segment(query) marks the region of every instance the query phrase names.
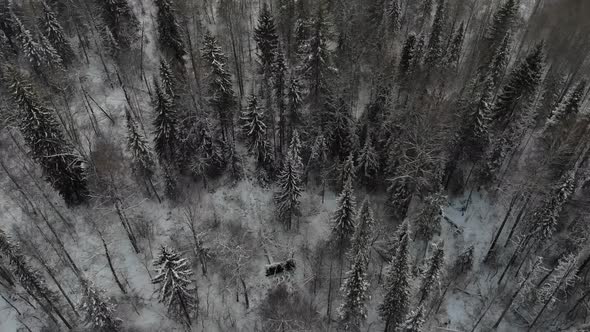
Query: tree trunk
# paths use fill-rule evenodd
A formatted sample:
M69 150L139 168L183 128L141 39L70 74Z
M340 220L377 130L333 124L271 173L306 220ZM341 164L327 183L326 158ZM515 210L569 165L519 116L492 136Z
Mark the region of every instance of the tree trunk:
M108 264L115 281L122 292L123 294L127 294L126 290L124 286L119 279L114 268L108 248L108 247L104 238L102 234L99 234L100 237L103 245Z
M496 234L486 255L484 259L484 262L488 261L494 251L494 249L499 238L509 218L514 205L520 196L520 194L516 193L513 197L511 201L507 212L504 218L500 227L496 233Z

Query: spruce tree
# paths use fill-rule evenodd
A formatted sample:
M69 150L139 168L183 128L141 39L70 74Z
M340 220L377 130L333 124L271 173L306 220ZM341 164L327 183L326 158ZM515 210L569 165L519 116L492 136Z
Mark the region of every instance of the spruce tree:
M425 63L431 68L437 65L438 61L442 59L444 55L444 33L446 17L446 4L445 0L438 0L438 3L434 21L433 24L427 47L427 52L426 56Z
M385 322L385 331L390 332L394 331L403 324L407 313L410 302L409 265L408 267L409 257L409 231L406 223L403 232L398 244L395 256L387 268L384 285L385 289L385 295L382 303L379 307L379 314Z
M286 133L287 119L285 98L286 80L286 72L287 70L284 57L280 50L278 48L273 67L274 93L276 105L279 115L279 140L281 152L286 143Z
M414 59L416 50L417 42L415 34L410 34L407 38L404 44L400 58L400 61L398 67L398 78L402 87L406 87L409 79L412 73Z
M467 108L468 116L462 134L462 141L463 153L470 161L477 162L482 158L490 142L490 135L489 131L491 111L492 96L494 88L491 77L488 77L485 83L481 97L477 104Z
M531 221L532 223L532 227L531 234L538 239L545 240L550 238L555 232L557 228L559 218L566 204L573 193L575 184L575 171L570 171L562 176L553 190L547 197L544 203L533 213Z
M154 79L154 86L155 94L154 107L155 117L153 123L155 129L154 134L154 146L160 162L172 163L176 162L177 151L179 144L179 140L177 126L177 114L175 109L174 109L172 100L168 93L161 88L159 83Z
M42 3L43 7L43 14L40 19L39 24L43 34L44 34L59 55L65 67L69 65L76 59L75 54L68 39L67 38L61 25L57 19L55 14L44 0Z
M7 65L4 69L4 82L8 88L10 95L21 112L19 116L20 120L20 129L32 157L42 168L47 180L63 198L67 204L79 204L87 198L88 188L82 158L66 140L53 111L42 105L40 99L27 79L16 69Z
M45 64L44 53L41 47L37 41L35 41L31 31L27 29L21 21L16 15L12 14L11 20L14 22L16 32L16 36L23 52L33 66L33 67L38 68Z
M431 292L436 285L440 280L440 273L444 266L444 253L442 243L437 245L431 258L429 261L428 269L424 274L422 278L421 284L419 290L419 304L421 304L429 298Z
M366 137L365 142L363 147L360 151L357 160L356 164L357 172L362 182L368 185L372 184L376 178L379 168L379 162L378 155L373 145L372 137L369 133Z
M42 57L45 66L47 66L53 69L62 69L62 65L63 61L58 53L46 36L40 34L39 39L39 44Z
M389 31L393 33L397 32L400 28L401 24L401 10L400 5L398 0L389 0L389 3L387 7L387 14L386 12L388 23L388 27Z
M365 199L362 204L358 213L358 218L352 238L351 243L351 247L349 251L349 256L351 260L355 260L357 256L362 257L366 265L369 263L369 247L372 239L371 239L375 224L375 221L373 216L373 212L370 206L368 199Z
M405 321L396 332L423 332L423 325L425 321L425 309L423 305L420 305L417 309L410 312L407 316Z
M287 229L291 229L293 217L299 214L300 197L302 191L301 184L301 161L300 156L289 151L284 161L283 168L278 177L277 182L279 189L275 197L277 205L278 215L281 220L285 225Z
M562 124L570 123L580 111L581 104L583 100L585 94L586 88L586 81L582 80L576 87L572 93L565 97L563 102L559 104L556 108L552 113L546 123L545 129L550 131L555 128Z
M202 51L202 56L206 63L210 71L208 77L210 98L209 103L218 114L220 124L222 131L222 137L224 140L233 138L233 125L234 109L236 102L231 77L226 68L227 64L227 59L225 55L222 51L216 38L208 31L207 31L204 37L204 41Z
M402 219L405 217L412 197L408 181L403 178L395 178L388 180L389 184L386 191L387 191L388 200L387 204L392 213L396 216Z
M265 75L270 74L275 58L278 42L278 37L276 31L274 20L267 4L263 2L263 6L258 19L258 24L254 31L254 39L257 43L258 49L260 53L258 55L262 70Z
M496 87L500 84L509 60L511 43L511 35L508 31L502 40L502 41L495 50L488 69L488 74L492 79L494 87Z
M355 199L352 184L352 180L349 178L345 183L343 188L337 200L337 208L332 217L332 236L335 242L342 246L347 244L353 234L355 227L355 219L356 215L355 206Z
M539 44L532 50L526 58L511 74L507 84L504 87L501 93L498 97L496 104L493 111L493 118L497 125L501 127L507 124L512 118L516 107L520 100L533 93L540 83L541 76L543 68L543 45Z
M288 85L287 97L288 103L288 116L290 131L291 131L301 125L303 121L300 109L303 103L302 86L297 78L293 75L291 75Z
M154 173L154 162L151 150L145 137L138 131L137 125L130 112L126 112L127 126L127 147L132 155L132 169L136 176L145 179L150 179Z
M369 284L367 280L366 266L365 258L361 254L354 256L351 269L346 274L346 278L341 288L341 292L344 298L343 302L338 309L339 319L343 329L348 330L359 331L361 324L367 319L367 309L366 304L369 300L368 291Z
M160 75L162 86L163 91L167 94L174 106L176 98L178 97L177 88L177 83L171 68L168 62L163 58L161 58L160 63Z
M330 107L323 111L326 114L324 119L320 113L318 122L324 122L325 128L329 129L331 142L330 143L333 155L341 160L348 157L355 152L358 142L358 138L355 131L355 122L353 118L352 113L346 102L343 98L338 98L334 107Z
M506 35L512 29L517 17L519 4L517 0L506 0L494 14L493 17L492 22L486 34L486 39L489 51L493 51Z
M310 94L314 101L318 101L321 94L325 91L330 67L330 52L327 45L326 35L326 24L323 11L320 6L317 16L313 25L313 32L306 48L306 54L303 65L303 69L302 71L307 80Z
M191 325L191 313L195 310L197 303L196 293L193 287L194 281L190 279L193 273L188 260L173 250L163 245L153 264L156 269L156 276L152 279L152 283L159 285L157 290L159 301L166 304L168 312L176 317L184 319L186 324Z
M184 61L183 56L188 52L186 52L180 25L179 25L178 21L172 0L155 0L157 11L158 36L160 45L165 49L169 56L175 58L179 65L184 65Z
M109 299L104 296L104 290L100 289L93 285L93 283L86 279L81 279L82 293L82 298L79 305L80 310L84 313L83 321L85 325L92 329L93 331L108 332L112 332L119 331L122 320L116 317L115 316L115 306Z
M463 22L454 34L448 51L446 57L446 66L449 68L454 69L458 67L461 55L464 37L465 31L464 24Z
M99 2L101 9L101 15L106 25L106 27L112 35L117 44L124 48L128 48L137 37L137 33L139 28L139 22L132 10L127 0L104 0Z
M354 161L354 157L351 153L341 164L339 168L339 180L338 182L339 188L343 189L348 181L353 185L356 177Z
M441 219L443 216L443 205L446 197L439 193L436 193L425 198L423 207L417 216L415 223L415 231L416 237L427 242L431 241L435 234L440 232L441 228Z
M266 136L266 125L263 120L263 115L259 111L258 102L256 96L251 96L248 102L248 106L244 112L242 113L241 120L243 124L241 129L247 140L249 151L255 153L259 164L264 164L267 153Z

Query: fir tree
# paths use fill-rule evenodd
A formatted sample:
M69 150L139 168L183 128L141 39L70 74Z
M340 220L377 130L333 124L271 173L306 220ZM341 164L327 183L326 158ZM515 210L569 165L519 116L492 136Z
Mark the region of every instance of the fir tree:
M426 50L426 40L424 35L420 35L416 44L414 55L411 67L411 72L417 72L421 69L421 65L424 59L425 54Z
M177 126L177 115L172 102L171 98L166 91L163 91L158 82L154 80L155 99L154 104L155 117L153 123L155 129L154 134L154 142L155 150L161 162L173 163L176 162L176 158L179 141Z
M233 119L234 107L236 103L235 96L231 80L231 76L226 69L227 63L227 59L222 51L216 38L209 31L205 34L202 52L202 56L210 70L208 79L209 83L209 90L210 96L209 103L218 114L219 120L221 126L223 140L228 139L233 137Z
M186 258L182 258L180 254L167 247L163 246L153 264L156 269L156 276L152 279L152 283L158 285L158 297L160 302L166 303L167 309L169 313L177 317L185 319L187 324L191 326L191 313L195 310L197 303L197 299L195 296L195 291L192 287L193 283L191 277L193 273Z
M461 55L464 37L465 32L464 27L464 23L463 22L454 34L446 57L446 65L450 68L458 68L459 62Z
M504 125L511 120L517 104L524 97L533 93L539 84L543 68L543 45L539 43L526 58L511 74L508 82L504 87L501 93L498 97L493 113L493 117L498 126Z
M89 280L83 279L81 280L82 290L82 298L79 305L80 310L84 313L83 323L94 331L111 332L119 331L122 320L116 317L115 316L115 309L111 301L104 296L104 290L97 289Z
M350 110L346 102L343 98L338 98L335 108L329 107L325 111L325 119L319 119L320 122L324 122L330 133L330 143L333 155L341 160L348 157L355 152L355 149L358 143L358 138L355 131L355 123Z
M373 145L372 138L370 134L368 134L365 140L365 143L358 156L356 164L357 172L362 180L366 185L373 183L376 177L377 173L379 169L379 162L377 153Z
M254 152L256 154L259 164L264 164L267 153L266 138L266 125L263 120L263 116L259 111L257 98L255 96L251 96L249 100L247 109L242 113L241 120L243 123L242 130L248 141L248 147L250 152Z
M373 216L373 212L370 206L368 199L365 199L361 205L358 215L358 220L356 224L354 233L351 242L351 247L349 251L350 260L355 260L359 256L364 259L365 264L369 264L369 248L373 231L375 225L375 221Z
M139 132L135 120L134 121L130 112L126 112L127 126L127 148L132 153L133 159L132 158L133 166L133 172L138 176L145 179L150 179L154 173L154 160L146 138Z
M390 183L387 188L388 202L388 206L393 214L400 218L404 218L407 212L410 202L412 194L409 187L408 181L403 178L393 179L389 180Z
M427 47L427 53L425 63L426 64L431 67L435 66L439 60L443 58L444 52L444 48L443 35L445 26L446 14L446 5L445 0L439 0L438 3L436 13Z
M395 257L387 267L384 286L385 288L385 294L383 302L379 307L379 314L385 322L385 332L395 331L404 322L410 301L409 268L408 264L409 258L409 231L406 223L405 229L397 247Z
M351 153L346 159L339 167L339 181L338 183L340 188L343 189L348 181L353 185L356 178L355 174L356 176L354 161L354 157Z
M423 275L419 291L419 304L421 304L429 298L431 292L436 285L440 280L440 275L441 271L444 266L444 252L441 244L437 245L434 251L433 255L430 260L427 271Z
M62 60L60 56L56 50L49 41L46 36L40 34L39 39L39 44L42 57L44 64L49 67L55 69L62 69Z
M158 36L160 45L167 51L170 56L177 60L180 65L184 65L184 61L183 57L186 53L185 47L180 26L176 17L176 13L171 0L155 0L157 11Z
M425 321L425 310L423 305L420 305L416 310L412 311L408 314L406 319L404 323L400 327L397 332L422 332L423 330L422 328Z
M361 255L356 255L353 259L351 270L347 272L345 280L341 288L341 292L344 297L343 303L338 309L340 323L345 330L359 331L362 323L366 320L367 312L366 302L369 300L368 289L369 284L367 280L366 265L365 258Z
M519 4L517 0L506 0L494 14L491 25L487 31L486 38L490 51L494 50L506 35L512 28L517 17Z
M47 179L63 198L67 204L79 204L85 200L88 192L83 159L75 152L73 147L66 141L63 133L56 119L53 111L43 106L32 86L22 74L12 67L6 66L4 72L4 81L14 101L21 111L20 118L20 129L33 159L40 164Z
M67 38L62 27L57 19L55 14L44 0L42 3L43 7L43 14L40 19L39 24L43 33L57 52L63 63L66 66L70 65L75 59L75 54L68 39Z
M345 183L340 195L337 200L337 208L332 217L332 235L335 241L341 246L345 245L353 234L355 227L355 218L356 214L355 209L355 199L352 184L352 180L349 178Z
M128 2L128 0L104 0L99 2L101 9L101 14L103 19L106 24L108 30L112 33L113 37L117 44L124 48L128 48L137 37L137 33L139 28L139 23Z
M162 89L168 96L174 105L175 100L177 97L177 87L176 78L175 78L171 68L167 61L163 58L161 58L160 63L160 76L162 84Z
M301 161L300 156L289 151L283 165L283 169L279 175L277 182L279 187L279 190L276 195L276 199L279 218L285 223L287 229L291 229L293 217L298 215L299 212L300 198L302 190L301 185Z

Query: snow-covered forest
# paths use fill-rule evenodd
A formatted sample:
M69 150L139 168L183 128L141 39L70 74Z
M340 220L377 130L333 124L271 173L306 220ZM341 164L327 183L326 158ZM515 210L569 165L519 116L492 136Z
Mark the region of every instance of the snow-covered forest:
M0 0L0 331L359 331L412 332L448 331L590 331L590 127L590 0Z

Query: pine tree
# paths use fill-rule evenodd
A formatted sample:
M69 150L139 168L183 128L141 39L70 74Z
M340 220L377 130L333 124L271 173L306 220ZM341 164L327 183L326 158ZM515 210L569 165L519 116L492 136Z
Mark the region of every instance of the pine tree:
M43 14L39 22L40 28L53 47L57 52L65 67L69 65L76 59L75 54L68 39L67 38L62 27L57 19L55 14L44 0L42 3L43 7Z
M412 311L408 314L406 319L404 323L400 327L397 332L422 332L423 330L422 328L425 321L425 310L423 305L420 305L416 310Z
M101 9L101 14L108 30L112 33L113 37L117 44L124 48L128 48L137 37L137 33L139 28L139 22L132 10L127 0L104 0L99 2Z
M222 131L222 136L224 140L233 137L233 127L234 107L236 103L231 77L226 68L227 64L227 59L222 51L216 38L208 31L204 37L204 41L202 51L202 56L210 70L208 79L209 83L209 90L210 96L209 103L218 114L220 124Z
M248 147L250 152L255 152L257 157L259 164L264 164L267 153L266 136L266 125L263 120L263 115L259 111L258 102L256 96L250 96L247 109L242 113L241 120L243 123L242 130L248 141Z
M367 280L366 266L365 258L361 255L356 255L353 259L351 270L347 272L345 280L341 288L341 292L344 298L343 302L338 309L340 323L344 330L348 330L359 331L362 323L366 320L367 314L367 309L366 304L369 299L368 292L368 288L369 284Z
M438 0L438 3L436 13L427 47L427 53L426 57L425 62L430 68L436 66L438 61L443 58L444 52L444 48L443 35L445 26L446 16L446 5L445 0Z
M463 22L454 34L446 58L446 64L448 67L453 69L458 67L461 55L464 37L465 31L464 24Z
M408 264L409 258L409 231L405 223L405 229L397 247L395 257L387 267L384 288L385 286L385 294L383 302L379 307L379 314L385 322L385 332L395 331L404 322L410 302L409 268Z
M369 248L373 231L375 225L375 221L373 216L373 212L370 206L368 199L365 199L361 205L358 215L358 219L351 242L351 247L349 251L349 256L351 260L355 260L357 256L363 257L365 264L369 264Z
M511 120L517 104L526 96L532 94L540 83L541 76L543 68L543 45L539 43L526 58L511 74L508 82L504 87L501 94L498 97L493 113L493 118L498 126L502 126Z
M154 142L155 150L158 155L160 162L172 163L176 162L177 151L179 144L179 140L177 126L177 114L171 98L166 91L162 90L159 83L154 79L155 101L154 99L154 105L155 117L153 123L155 129L154 134Z
M162 89L168 96L173 104L175 103L175 99L178 97L177 92L177 83L171 68L168 62L163 58L161 58L160 63L160 76L162 84Z
M487 31L486 38L490 51L494 50L506 35L512 29L517 17L519 4L517 0L507 0L494 14L491 25Z
M154 173L154 160L146 138L139 132L135 121L132 117L131 112L126 112L127 126L127 149L132 153L133 172L141 178L150 179Z
M80 309L84 314L84 324L91 328L93 331L110 332L119 331L122 320L114 316L115 314L115 306L109 299L104 296L104 290L96 288L89 280L83 279L81 280L82 290L82 298L79 305Z
M171 0L155 0L157 11L158 36L160 45L167 51L169 55L175 59L180 65L184 65L184 61L183 57L186 53L185 47L182 34L182 30L178 22L174 8Z
M354 158L351 153L346 159L339 167L339 188L343 189L348 181L353 185L356 178L355 174L356 175L354 162Z
M158 297L160 302L166 303L168 313L180 318L186 319L185 323L191 326L191 314L195 309L197 305L197 299L195 296L195 289L192 287L194 282L190 279L193 273L190 267L188 260L170 248L163 246L153 264L156 269L156 275L152 280L152 284L158 284Z
M443 215L443 204L446 197L439 193L436 193L425 198L423 207L417 216L415 223L415 231L416 237L421 239L427 242L431 241L435 234L440 232L441 227L440 222Z
M375 179L379 169L379 162L377 153L373 145L372 138L370 134L368 134L365 139L365 143L358 156L356 164L357 172L364 183L368 185L372 183Z
M6 65L4 72L4 81L15 103L21 111L20 118L20 129L33 159L40 164L47 179L63 198L67 204L79 204L87 198L88 188L82 158L77 154L72 146L67 142L54 114L54 111L43 106L32 86L24 76L14 68Z
M557 186L553 190L544 203L534 213L531 220L533 222L531 234L537 238L543 240L548 239L553 235L557 228L558 219L560 216L563 209L573 193L575 184L575 171L569 171L560 179Z
M60 56L56 50L49 41L46 36L40 34L39 39L39 44L42 58L45 66L47 66L53 69L62 69L62 60Z
M419 303L421 304L429 298L431 292L436 285L440 280L440 275L441 271L444 266L444 253L443 249L442 244L437 245L431 258L429 262L428 269L424 274L422 278L421 285L419 291L420 296Z
M355 122L352 116L352 113L346 102L343 98L338 98L334 107L328 107L324 112L325 119L320 118L318 122L324 122L325 123L324 127L329 129L330 135L330 143L333 156L337 157L341 160L348 157L355 152L358 142L358 138L355 131ZM322 117L321 113L319 116Z
M403 178L395 178L388 180L390 184L389 184L387 188L388 202L388 206L392 213L402 219L405 217L411 200L412 194L409 187L408 181Z
M345 183L340 195L337 200L337 208L332 217L332 235L335 241L341 246L347 244L353 234L355 227L355 218L356 214L355 209L355 199L352 184L352 180L349 178Z

